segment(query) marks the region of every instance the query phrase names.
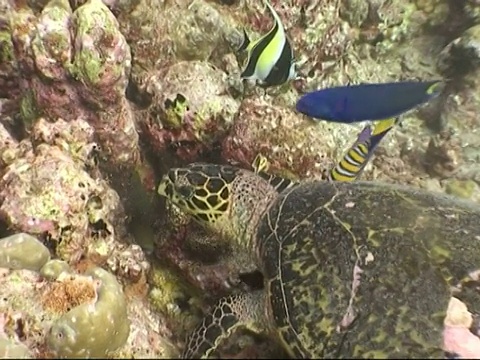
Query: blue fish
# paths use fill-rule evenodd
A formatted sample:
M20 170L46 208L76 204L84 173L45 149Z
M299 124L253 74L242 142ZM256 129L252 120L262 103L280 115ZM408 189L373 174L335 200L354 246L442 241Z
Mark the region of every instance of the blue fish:
M299 112L312 118L341 123L351 123L369 120L377 121L398 116L432 99L440 94L444 87L444 82L438 81L417 82L413 81L364 84L334 87L306 93L297 101L296 108Z
M368 162L372 156L374 151L380 142L391 129L399 122L399 118L384 119L377 122L372 130L371 126L367 125L358 136L357 139L338 163L335 167L331 169L328 175L328 179L331 181L353 181L359 177Z

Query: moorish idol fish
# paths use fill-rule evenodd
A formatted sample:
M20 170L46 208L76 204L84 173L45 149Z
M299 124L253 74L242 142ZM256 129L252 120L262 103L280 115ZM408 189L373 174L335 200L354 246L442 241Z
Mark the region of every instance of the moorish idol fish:
M255 80L258 85L264 88L280 85L296 77L295 62L292 49L279 16L269 3L264 2L272 14L274 19L274 25L268 33L251 43L245 29L243 30L244 34L244 41L238 51L246 50L248 54L245 68L241 74L241 79L251 80Z
M409 81L402 82L376 83L334 87L305 93L297 102L296 107L297 111L311 118L342 123L350 123L369 120L377 121L396 117L426 102L439 95L444 87L444 83L440 81L427 81L423 82Z
M369 124L362 131L355 142L335 167L329 173L328 179L332 181L353 181L359 177L379 143L384 137L398 122L400 118L392 118L377 122L373 130Z

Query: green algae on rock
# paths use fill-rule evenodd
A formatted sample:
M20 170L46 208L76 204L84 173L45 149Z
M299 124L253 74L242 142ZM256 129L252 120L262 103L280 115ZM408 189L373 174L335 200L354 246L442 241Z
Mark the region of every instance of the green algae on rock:
M96 292L96 297L93 303L84 303L74 308L56 320L50 329L46 337L47 345L54 355L61 358L84 357L103 357L124 345L128 337L130 329L130 323L128 318L126 301L121 286L113 275L100 268L93 268L85 273L86 277L91 275L94 280L99 282Z
M106 6L107 6L117 15L125 12L129 12L137 6L141 1L142 0L102 0ZM78 7L84 4L84 3L89 0L73 0L72 3L74 7Z
M368 17L369 9L370 6L368 1L360 0L342 0L342 5L340 8L339 15L347 21L353 27L360 27Z
M114 16L101 0L88 0L85 4L76 9L72 17L72 22L75 33L75 53L71 73L83 82L87 92L92 94L87 98L94 103L110 105L123 97L131 65L131 56L129 46L118 28L118 22ZM110 92L103 92L107 87Z
M51 0L42 11L37 21L37 31L33 37L31 45L37 69L48 79L53 80L64 80L66 75L66 68L70 65L72 53L72 42L71 35L69 31L69 23L72 12L68 0Z
M19 233L0 239L0 268L2 267L14 270L24 269L26 270L39 271L50 259L50 251L37 238L25 233Z
M480 19L480 3L476 0L466 0L464 3L464 12L463 12L465 16L471 19L477 24L479 23Z
M15 57L21 66L23 78L21 84L25 93L22 102L22 114L26 123L31 124L41 115L53 121L61 118L70 121L80 118L84 119L93 126L97 134L102 150L110 163L114 163L110 169L122 166L130 166L139 171L149 173L149 167L140 162L141 158L132 110L125 97L125 91L130 72L131 62L130 48L120 31L115 17L101 0L90 0L72 12L68 0L50 0L37 19L30 9L21 7L12 12L11 21L12 35Z
M471 180L464 181L452 179L446 183L445 188L446 193L462 198L467 199L471 199L477 186L475 182Z
M178 320L184 315L178 305L178 301L185 301L185 284L182 283L182 279L180 279L167 267L163 265L154 263L148 276L149 282L151 286L148 296L153 307L158 311Z
M453 3L449 3L448 1L438 0L417 0L415 1L417 9L421 11L425 14L426 22L431 28L444 26L448 21L448 17L449 13L455 11Z
M20 114L23 120L26 127L29 128L33 122L39 118L40 112L37 106L36 99L32 90L28 90L24 92L24 93L20 101Z

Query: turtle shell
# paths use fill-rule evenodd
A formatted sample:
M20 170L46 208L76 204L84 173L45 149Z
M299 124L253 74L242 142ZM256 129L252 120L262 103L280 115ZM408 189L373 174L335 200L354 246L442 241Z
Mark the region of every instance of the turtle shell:
M459 291L471 272L480 268L480 207L440 194L395 185L364 182L345 183L337 182L306 182L285 190L271 206L261 220L257 232L257 250L261 261L270 303L269 311L277 328L280 340L295 358L328 358L443 357L442 342L443 323L451 294L479 310L480 302L477 292Z

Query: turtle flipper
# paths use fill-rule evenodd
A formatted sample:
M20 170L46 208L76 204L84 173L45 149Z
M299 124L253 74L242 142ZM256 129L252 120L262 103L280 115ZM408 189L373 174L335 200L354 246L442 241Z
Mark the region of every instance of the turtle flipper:
M186 346L181 358L208 358L211 353L238 328L244 327L258 334L267 328L265 314L265 296L264 291L256 291L252 293L242 293L222 298L213 308L209 314L205 316L202 322L187 339Z

